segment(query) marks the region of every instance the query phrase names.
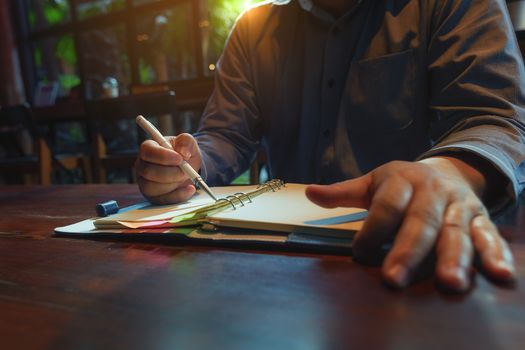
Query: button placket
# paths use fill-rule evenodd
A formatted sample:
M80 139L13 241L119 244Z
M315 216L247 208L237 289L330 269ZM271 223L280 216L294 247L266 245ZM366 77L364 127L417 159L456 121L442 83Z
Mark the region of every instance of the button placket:
M319 132L320 148L319 158L321 167L318 173L318 178L319 182L326 182L326 176L329 172L334 160L334 152L329 149L333 147L334 137L334 131L337 121L337 112L339 108L339 102L340 98L338 90L339 80L344 73L341 71L343 63L343 56L341 39L339 26L333 26L327 34L324 56L323 77L322 75L323 86L321 90L322 95L321 104L321 111L322 115L320 128Z

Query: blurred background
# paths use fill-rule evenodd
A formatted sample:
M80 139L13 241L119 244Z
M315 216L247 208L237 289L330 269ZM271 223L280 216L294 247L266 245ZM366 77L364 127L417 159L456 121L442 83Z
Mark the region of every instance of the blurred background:
M0 0L0 138L0 184L25 183L114 183L135 181L132 169L139 145L145 136L137 128L133 120L136 114L146 114L166 135L194 131L212 89L215 65L233 23L242 11L257 1L251 0ZM507 1L509 9L519 40L523 43L525 23L524 1ZM238 183L259 182L264 173L264 156L258 155L251 170L237 179Z
M144 137L134 124L134 114L141 113L148 115L165 134L194 131L213 86L213 75L216 62L235 19L254 0L22 0L16 1L0 0L1 27L0 54L1 77L0 105L4 111L0 123L0 159L6 164L0 165L0 183L69 183L92 182L133 182L132 166L140 143ZM246 173L239 181L249 182Z

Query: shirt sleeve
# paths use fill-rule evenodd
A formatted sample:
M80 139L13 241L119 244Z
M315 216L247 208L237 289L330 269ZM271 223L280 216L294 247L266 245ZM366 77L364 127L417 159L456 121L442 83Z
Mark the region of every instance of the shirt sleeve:
M203 159L201 174L207 182L213 185L226 185L248 168L256 153L259 148L261 133L259 110L256 100L255 90L252 82L250 56L248 48L249 32L246 23L249 12L241 16L233 28L215 70L215 86L204 112L197 132L195 136L201 150Z
M467 1L451 0L437 3L442 5L434 14L431 26L428 49L430 88L430 109L434 111L435 118L431 130L437 141L433 148L419 158L424 158L437 155L456 153L461 158L461 153L484 158L504 180L504 188L496 189L497 199L491 203L491 211L496 211L517 198L525 184L525 104L524 91L525 75L523 61L505 4L502 0L479 0Z

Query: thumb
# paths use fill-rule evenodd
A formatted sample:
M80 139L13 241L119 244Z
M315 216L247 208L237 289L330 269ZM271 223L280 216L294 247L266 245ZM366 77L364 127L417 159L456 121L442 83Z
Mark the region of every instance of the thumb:
M328 185L309 185L306 189L306 195L309 200L323 207L331 208L338 207L351 207L368 208L370 201L369 189L371 185L371 176L367 174L358 178Z

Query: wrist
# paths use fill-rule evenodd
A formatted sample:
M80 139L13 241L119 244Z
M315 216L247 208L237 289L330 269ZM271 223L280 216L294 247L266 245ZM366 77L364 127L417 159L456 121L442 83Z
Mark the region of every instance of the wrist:
M480 198L486 197L487 193L487 183L488 183L486 174L481 169L470 162L465 161L464 159L446 155L430 157L419 161L421 163L428 165L441 172L449 176L457 178L458 180L466 182L471 188L476 195Z

